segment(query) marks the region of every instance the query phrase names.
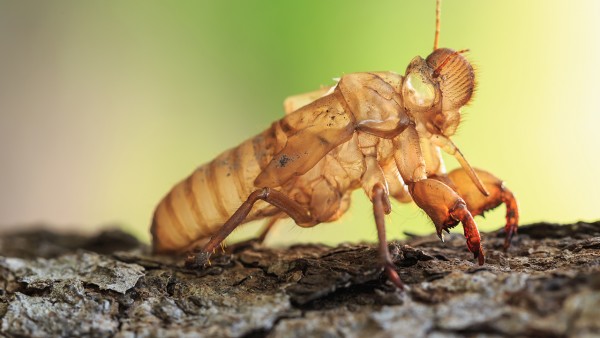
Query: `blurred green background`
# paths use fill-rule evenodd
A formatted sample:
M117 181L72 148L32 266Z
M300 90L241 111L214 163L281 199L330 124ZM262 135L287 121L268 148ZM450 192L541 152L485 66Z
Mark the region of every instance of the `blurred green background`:
M38 221L65 229L92 231L108 224L118 224L147 241L149 223L155 205L174 183L191 173L195 167L266 128L283 114L282 101L286 96L316 89L345 73L380 70L403 72L414 55L426 56L432 51L435 1L411 1L0 1L0 223L5 230ZM474 166L486 169L505 179L519 199L523 222L594 220L600 218L599 137L600 109L595 99L600 96L596 81L600 76L600 1L451 1L443 2L441 46L472 51L467 55L477 67L478 90L454 139ZM271 244L307 241L330 243L377 239L371 209L362 191L357 191L351 210L340 221L303 230L289 222L280 226L269 240ZM426 215L413 205L396 206L388 221L388 235L395 239L405 231L424 233L434 230ZM477 221L484 231L502 227L504 207ZM259 229L257 223L235 233L238 238L250 236ZM447 159L449 169L457 166L454 160Z

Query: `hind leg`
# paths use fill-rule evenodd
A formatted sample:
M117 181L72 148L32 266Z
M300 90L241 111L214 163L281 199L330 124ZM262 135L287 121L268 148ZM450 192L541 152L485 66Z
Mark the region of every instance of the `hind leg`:
M310 212L281 192L268 188L263 188L253 192L247 199L224 224L210 239L203 247L200 253L190 253L186 260L186 266L191 267L200 266L205 264L213 251L220 245L231 232L243 222L250 212L254 204L259 200L263 200L276 207L291 217L299 226L308 227L315 225L317 222Z

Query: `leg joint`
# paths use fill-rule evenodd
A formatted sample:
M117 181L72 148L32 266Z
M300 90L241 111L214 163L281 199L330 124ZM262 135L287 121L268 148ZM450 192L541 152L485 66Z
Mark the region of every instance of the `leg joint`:
M269 199L268 198L271 192L271 189L267 187L261 189L253 191L248 197L249 202L250 201L255 201L260 199L263 200Z

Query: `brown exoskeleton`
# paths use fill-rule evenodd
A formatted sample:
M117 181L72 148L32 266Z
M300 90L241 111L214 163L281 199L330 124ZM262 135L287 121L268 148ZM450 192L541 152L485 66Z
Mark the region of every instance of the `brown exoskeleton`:
M462 222L468 248L481 265L485 261L478 228L472 217L506 203L506 249L517 229L518 211L515 198L499 179L484 171L471 168L462 154L450 139L460 123L461 109L471 98L476 83L473 68L460 51L437 47L439 35L439 1L437 2L434 50L426 59L417 56L409 63L404 76L391 72L369 72L344 75L335 86L289 98L285 102L286 116L275 122L264 132L225 152L212 161L202 166L172 189L156 208L152 228L154 250L158 253L186 252L198 247L205 253L210 253L240 224L262 218L269 218L266 232L276 220L290 216L300 227L311 227L317 224L336 220L349 208L351 191L362 187L372 202L379 240L379 249L386 275L398 288L403 286L388 251L383 217L391 211L390 196L402 202L413 201L433 219L439 238L443 239L443 232ZM439 149L454 156L461 165L460 169L446 173Z

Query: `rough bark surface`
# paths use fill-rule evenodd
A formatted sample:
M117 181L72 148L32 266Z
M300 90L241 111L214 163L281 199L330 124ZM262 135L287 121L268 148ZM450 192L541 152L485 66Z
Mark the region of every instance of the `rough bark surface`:
M341 245L335 248L319 245L300 245L279 249L250 244L233 248L232 253L212 256L210 268L194 270L184 269L181 258L151 256L148 248L120 231L108 231L94 237L58 234L42 230L3 235L0 241L0 306L1 332L7 336L92 336L145 337L149 336L232 337L502 337L534 336L539 337L597 337L600 333L600 222L559 226L543 223L522 227L509 252L502 252L502 233L484 234L487 262L484 266L476 265L467 251L461 235L449 235L443 244L435 237L412 237L404 241L391 243L390 248L402 279L408 286L405 292L397 291L384 277L374 245Z

